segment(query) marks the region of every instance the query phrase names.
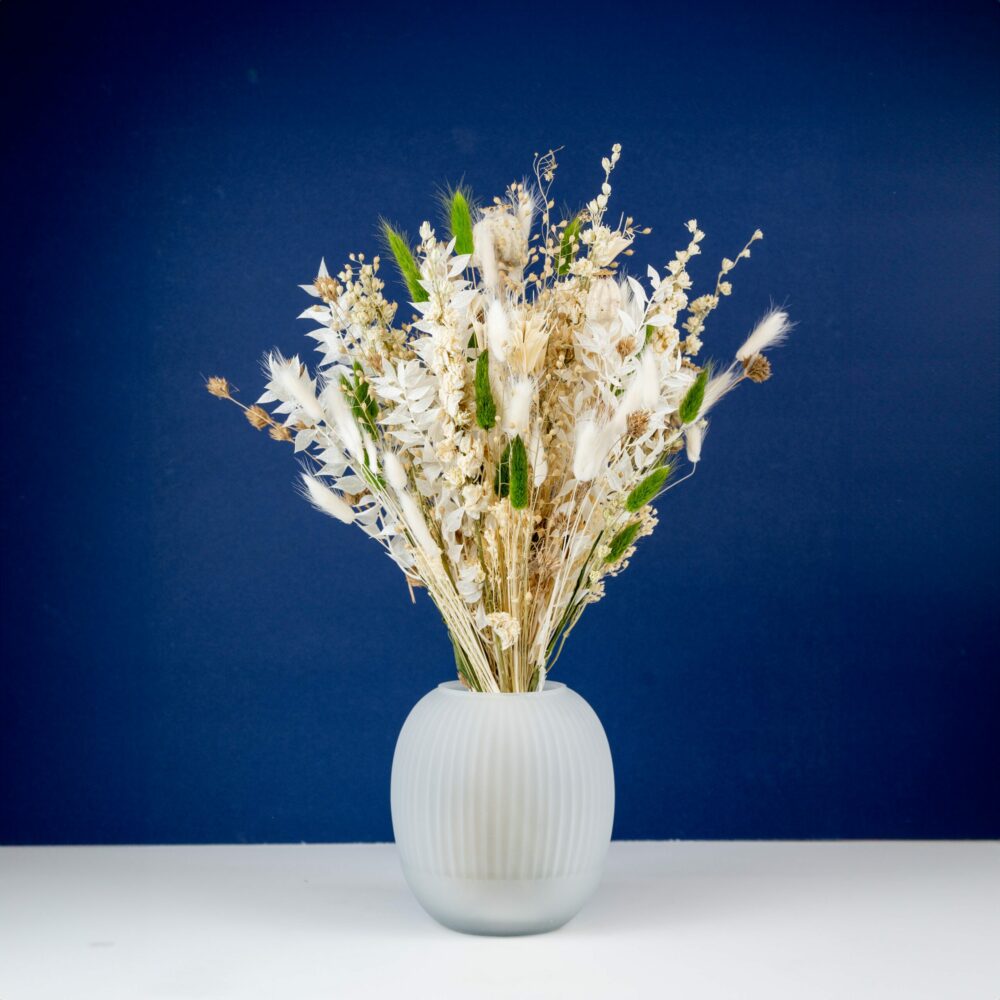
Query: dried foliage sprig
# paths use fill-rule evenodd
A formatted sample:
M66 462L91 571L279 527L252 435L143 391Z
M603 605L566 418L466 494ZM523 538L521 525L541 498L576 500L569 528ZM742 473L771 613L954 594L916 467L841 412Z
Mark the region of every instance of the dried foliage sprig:
M379 258L355 254L335 277L321 264L315 280L302 287L318 301L304 312L320 355L314 376L298 358L265 357L266 391L253 406L240 403L225 378L208 378L206 390L241 407L250 425L292 445L308 461L299 488L314 507L339 521L355 524L380 544L403 571L408 587L424 586L449 628L459 679L476 692L540 690L584 609L604 596L605 579L626 569L638 543L656 527L655 498L692 475L701 457L710 412L741 381L764 382L772 373L765 352L783 341L791 327L785 311L773 310L755 327L726 368L698 364L707 319L732 289L730 274L763 235L758 229L734 259L724 258L712 293L692 299L688 266L705 237L694 220L687 223L687 242L661 270L648 267L645 283L618 267L644 229L627 216L611 227L605 220L620 146L604 158L600 191L578 214L555 219L550 191L557 167L555 151L536 158L533 183L518 183L480 209L465 188L444 195L448 239L441 239L425 221L415 249L402 231L383 221L382 236L406 290L413 317L397 324L398 305L385 297ZM671 477L684 456L688 474Z

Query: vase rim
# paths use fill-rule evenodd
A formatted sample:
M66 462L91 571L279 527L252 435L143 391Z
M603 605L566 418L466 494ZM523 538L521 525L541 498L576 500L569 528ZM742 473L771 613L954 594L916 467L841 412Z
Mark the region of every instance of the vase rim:
M456 695L475 695L480 696L485 695L493 697L528 697L541 696L563 692L567 690L566 685L561 682L547 682L541 691L525 692L475 692L466 687L460 682L456 680L439 683L438 689L446 693Z

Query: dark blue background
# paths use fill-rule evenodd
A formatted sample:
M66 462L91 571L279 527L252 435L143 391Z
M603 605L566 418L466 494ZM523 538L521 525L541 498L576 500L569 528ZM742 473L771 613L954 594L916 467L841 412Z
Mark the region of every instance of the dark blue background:
M3 90L4 568L0 836L3 843L388 840L388 776L395 736L411 705L453 669L446 635L425 599L412 609L398 572L361 534L320 518L294 495L292 457L202 390L201 375L222 373L255 398L262 350L308 351L296 314L310 302L295 286L354 249L375 249L374 220L383 213L415 231L441 183L461 178L486 195L527 171L534 151L565 144L556 195L572 205L593 194L609 144L624 144L612 205L655 227L634 260L663 264L695 215L710 236L694 274L704 283L757 225L768 238L735 275L736 292L715 315L706 344L725 357L771 299L788 303L799 326L769 385L742 391L717 414L699 475L662 505L660 530L583 621L557 670L603 718L616 758L618 837L981 837L998 835L998 266L997 3L961 5L615 5L528 8L297 4L2 4Z

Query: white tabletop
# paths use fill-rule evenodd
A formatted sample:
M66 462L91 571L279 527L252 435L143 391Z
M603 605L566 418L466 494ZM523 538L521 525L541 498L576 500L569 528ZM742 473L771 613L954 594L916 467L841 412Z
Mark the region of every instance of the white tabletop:
M474 938L445 930L428 918L407 891L392 845L19 848L0 849L0 996L5 1000L124 1000L210 998L305 1000L363 997L450 998L727 998L995 1000L1000 997L1000 845L993 843L835 843L624 842L612 844L604 882L585 910L562 930L545 936L508 939Z

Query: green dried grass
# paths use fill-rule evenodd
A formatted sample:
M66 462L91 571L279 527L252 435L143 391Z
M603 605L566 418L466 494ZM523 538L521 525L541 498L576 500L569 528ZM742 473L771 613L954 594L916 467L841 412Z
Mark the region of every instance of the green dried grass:
M635 513L654 499L660 491L671 471L670 465L664 465L654 471L647 476L631 491L626 500L625 507L630 512Z
M394 258L401 277L405 284L413 302L423 302L429 300L429 294L421 283L421 277L419 267L413 255L408 239L405 234L396 229L384 219L381 223L382 233L388 248Z
M698 416L704 400L705 391L710 372L706 366L698 375L683 399L678 410L678 415L684 425L693 422Z
M449 217L451 234L455 241L454 251L456 255L473 254L473 228L471 211L468 199L463 189L455 189L451 194L449 201Z
M529 466L525 446L521 438L518 434L511 444L509 464L510 472L510 491L509 496L512 509L523 509L528 506L529 498Z
M503 499L509 495L510 485L510 458L512 446L511 442L508 442L503 451L494 474L494 492L498 498Z
M477 424L482 428L488 430L495 426L496 416L496 408L490 385L489 370L489 357L488 350L483 350L479 356L476 363L474 382Z
M641 521L634 521L618 532L612 540L609 546L609 553L605 559L605 563L610 564L616 563L633 542L641 526Z

